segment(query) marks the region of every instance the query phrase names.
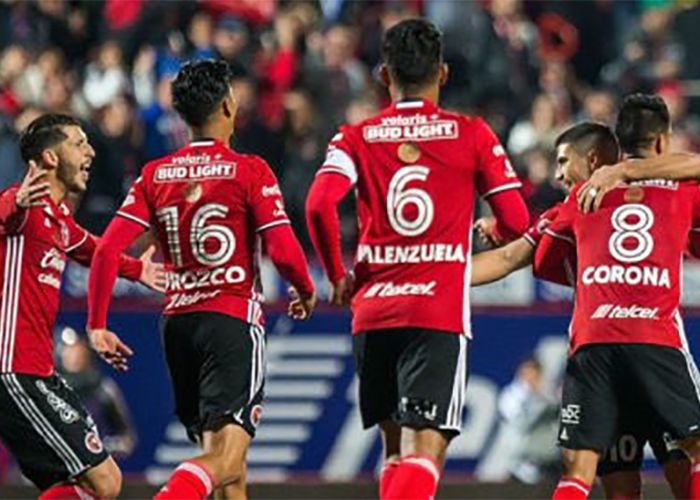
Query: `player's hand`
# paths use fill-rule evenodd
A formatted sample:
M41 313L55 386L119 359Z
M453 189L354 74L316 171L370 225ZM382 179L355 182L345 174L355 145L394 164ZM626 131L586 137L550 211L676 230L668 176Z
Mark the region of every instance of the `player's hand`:
M317 297L315 292L308 294L299 294L297 290L293 287L290 287L288 291L292 299L290 302L288 309L288 315L295 320L308 320L311 316L317 301Z
M343 277L334 283L331 283L330 296L329 300L332 305L339 306L348 306L354 290L355 281L354 272L349 272Z
M619 184L625 181L623 162L610 166L604 166L596 170L577 193L577 200L579 208L582 212L586 213L594 211L599 208L603 198L609 191Z
M39 168L34 160L30 160L27 173L16 193L15 203L19 208L24 209L36 206L45 206L47 202L41 199L50 196L50 188L47 182L42 182L43 177L46 175L47 171Z
M496 219L493 217L484 217L479 219L475 223L475 229L480 240L483 244L496 247L502 246L505 242L496 232L495 228L496 226Z
M143 265L139 281L153 290L163 293L165 292L166 274L164 264L152 261L152 259L156 249L156 245L150 245L141 256L140 259Z
M96 351L100 357L117 371L124 372L128 370L128 358L132 356L133 352L129 346L122 342L116 334L106 329L88 329L88 335L92 349Z

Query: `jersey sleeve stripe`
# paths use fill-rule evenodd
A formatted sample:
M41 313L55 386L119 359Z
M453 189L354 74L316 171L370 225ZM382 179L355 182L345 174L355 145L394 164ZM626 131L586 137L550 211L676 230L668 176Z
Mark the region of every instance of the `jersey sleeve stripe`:
M358 175L355 163L351 157L346 152L339 148L331 146L324 161L319 173L325 169L331 169L339 171L348 177L354 185L357 180Z
M524 234L523 237L526 241L534 247L538 246L537 245L537 244L533 238L529 235L528 234Z
M88 236L88 232L84 230L84 234L83 236L78 243L66 248L66 253L69 253L80 247L87 240Z
M512 189L517 189L522 187L522 184L518 181L506 184L494 188L483 194L481 197L485 199L497 193Z
M260 232L269 228L285 224L290 224L290 221L287 219L283 220L281 220L272 222L261 226L256 229L256 232Z
M555 238L560 239L569 243L570 244L574 245L575 243L573 239L561 234L557 233L554 232L549 229L545 229L544 232L548 235Z
M116 214L125 218L133 221L145 227L145 228L150 229L150 224L137 217L122 211L117 211Z
M336 167L330 166L323 166L317 171L316 176L329 173L336 173L344 176L348 178L351 182L355 182L353 179L346 171Z

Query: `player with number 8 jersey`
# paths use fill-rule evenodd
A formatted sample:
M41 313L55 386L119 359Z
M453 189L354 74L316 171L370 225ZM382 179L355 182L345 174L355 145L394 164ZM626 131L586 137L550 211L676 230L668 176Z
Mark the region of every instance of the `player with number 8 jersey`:
M528 213L518 190L520 183L498 139L482 119L446 111L437 105L440 85L447 79L447 68L442 61L441 33L427 21L415 19L402 22L386 32L382 50L384 61L380 75L391 93L393 104L377 115L357 124L343 126L330 143L326 158L312 185L307 202L307 219L311 237L332 285L331 303L342 305L351 298L353 345L359 378L360 408L365 429L378 424L383 434L385 466L380 478L380 498L433 498L448 443L460 432L468 372L470 260L473 211L476 192L490 203L498 220L496 230L505 240L518 236L527 229ZM346 273L341 258L337 205L354 185L356 191L359 239L353 273ZM402 428L412 436L401 443Z

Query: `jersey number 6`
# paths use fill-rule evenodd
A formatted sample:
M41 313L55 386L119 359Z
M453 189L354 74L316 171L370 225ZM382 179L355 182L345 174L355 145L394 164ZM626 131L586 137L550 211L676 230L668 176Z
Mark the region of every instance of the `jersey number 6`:
M417 236L425 232L433 221L434 215L434 205L429 193L419 188L406 188L406 184L412 181L426 181L430 171L427 167L414 165L401 168L395 173L389 184L386 204L389 223L394 231L403 236ZM417 211L417 216L412 220L408 220L403 213L408 205L414 205Z

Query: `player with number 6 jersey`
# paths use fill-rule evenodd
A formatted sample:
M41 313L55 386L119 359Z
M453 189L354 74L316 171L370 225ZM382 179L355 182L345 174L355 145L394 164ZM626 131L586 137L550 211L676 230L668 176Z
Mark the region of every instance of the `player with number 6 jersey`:
M183 65L172 85L175 108L192 129L194 140L182 149L146 165L108 228L97 252L96 267L89 280L89 335L107 341L117 336L106 329L107 308L114 280L114 253L130 245L143 231L154 228L163 250L167 269L166 290L168 298L162 322L163 343L175 395L176 412L192 440L202 445L204 453L180 465L156 498L206 498L217 488L224 497L245 498L245 455L261 417L265 367L265 341L257 265L263 245L282 276L291 283L295 297L290 306L290 315L296 319L308 319L315 304L315 294L303 251L291 228L277 181L269 166L259 157L240 154L227 147L232 135L237 103L230 88L233 75L226 62L206 60Z
M447 79L447 67L442 60L442 38L437 28L425 20L414 19L401 22L386 32L382 49L384 63L379 73L394 103L376 116L357 124L342 126L330 143L326 158L312 185L307 202L307 220L312 241L331 282L331 302L341 306L351 301L354 351L360 383L360 408L365 429L378 424L384 436L385 465L380 478L380 498L433 498L448 442L460 432L468 365L470 262L473 210L476 192L489 202L497 218L496 232L504 239L512 239L527 230L528 212L518 191L520 183L498 139L482 119L446 111L438 106L439 88ZM337 205L354 186L356 192L359 238L353 273L347 273L342 263ZM402 428L411 431L412 443L400 439Z

